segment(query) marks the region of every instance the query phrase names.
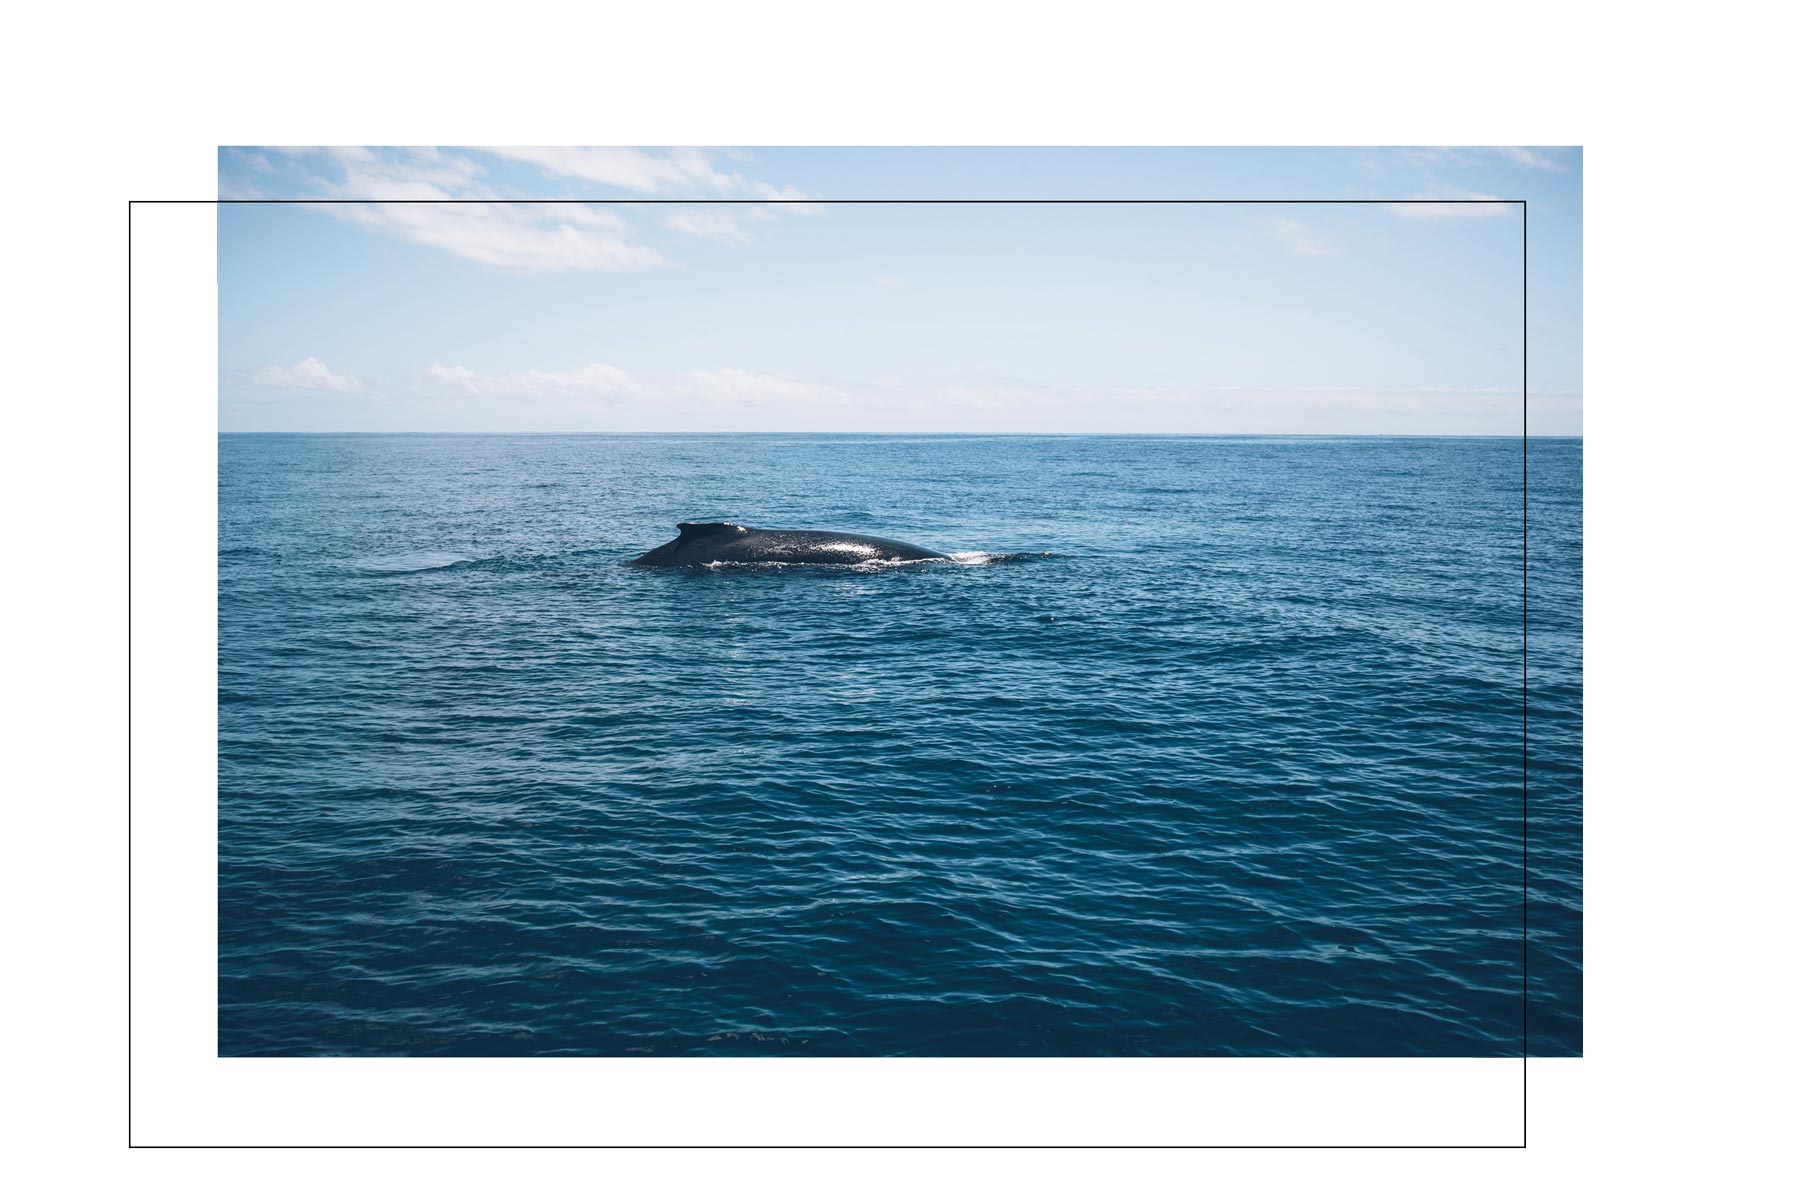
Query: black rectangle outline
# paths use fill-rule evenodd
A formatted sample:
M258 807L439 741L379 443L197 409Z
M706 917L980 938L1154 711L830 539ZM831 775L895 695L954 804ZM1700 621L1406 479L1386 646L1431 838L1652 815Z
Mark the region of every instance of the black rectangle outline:
M913 1150L919 1148L1002 1150L1184 1150L1351 1150L1526 1150L1530 1144L1530 992L1530 614L1530 355L1530 237L1532 210L1527 200L1317 200L1210 200L1174 198L1151 200L1095 200L1036 198L1032 200L820 200L805 198L815 205L1419 205L1519 205L1519 521L1521 536L1519 595L1519 894L1519 1144L140 1144L131 1142L131 1070L131 782L131 206L139 205L311 205L620 205L770 205L764 200L596 200L589 198L545 200L346 200L131 200L126 203L126 1148L197 1150L208 1148L444 1148L543 1150L790 1150Z

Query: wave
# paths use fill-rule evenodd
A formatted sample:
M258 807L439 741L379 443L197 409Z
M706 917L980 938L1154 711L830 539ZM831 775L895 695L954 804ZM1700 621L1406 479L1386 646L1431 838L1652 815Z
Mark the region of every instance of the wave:
M909 559L893 558L846 564L826 564L715 560L696 566L702 571L784 571L873 572L900 569L928 569L943 565L944 559ZM1009 553L967 551L950 553L946 557L954 566L971 567L1053 558L1049 552Z
M970 551L950 553L949 558L956 563L971 566L984 566L994 564L1030 561L1064 557L1048 552L1017 552L1011 553Z
M468 554L448 552L410 552L392 555L363 558L352 564L352 569L362 574L381 576L407 575L445 570L480 561L476 557Z
M443 551L415 551L363 557L350 563L350 571L365 576L406 576L463 569L475 569L527 565L550 566L555 561L584 557L599 553L591 550L579 550L554 554L530 556L507 555L489 556ZM895 558L840 565L774 563L762 561L711 561L697 568L709 571L786 570L792 569L869 572L902 569L921 569L944 564L942 559L905 559ZM1048 552L1015 552L959 551L945 556L952 564L962 567L977 567L1064 557Z

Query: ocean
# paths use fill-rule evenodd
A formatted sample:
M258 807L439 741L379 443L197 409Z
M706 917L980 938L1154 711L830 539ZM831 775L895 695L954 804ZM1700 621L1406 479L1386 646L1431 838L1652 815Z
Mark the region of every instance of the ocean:
M221 435L219 442L219 1054L226 1055L1568 1056L1581 1052L1581 440L1537 439L1521 439L768 435ZM875 534L957 554L958 562L879 568L633 569L628 559L675 536L675 521L708 519Z

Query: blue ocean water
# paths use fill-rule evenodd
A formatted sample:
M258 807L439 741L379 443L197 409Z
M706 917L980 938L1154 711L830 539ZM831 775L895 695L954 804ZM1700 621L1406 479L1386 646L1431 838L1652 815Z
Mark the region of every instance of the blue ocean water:
M1521 1055L1581 1051L1581 441L1529 442L1529 596L1524 561L1524 448L1518 439L865 436L225 436L219 440L219 1051L226 1055ZM966 562L889 569L633 570L625 560L672 537L676 520L713 519L873 533L958 553ZM1529 599L1529 712L1522 686Z

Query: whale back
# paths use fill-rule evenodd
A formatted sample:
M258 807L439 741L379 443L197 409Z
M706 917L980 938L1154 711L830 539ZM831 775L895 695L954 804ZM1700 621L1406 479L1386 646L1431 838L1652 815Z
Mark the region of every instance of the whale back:
M713 563L848 565L873 561L943 559L948 557L911 544L866 536L819 530L757 529L730 522L678 522L679 537L631 561L636 566L700 566Z
M735 534L749 533L749 528L732 523L722 522L677 522L677 528L680 533L677 542L685 539L714 536L728 533Z

